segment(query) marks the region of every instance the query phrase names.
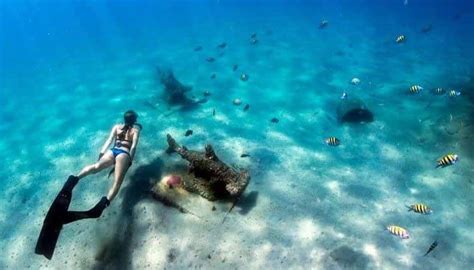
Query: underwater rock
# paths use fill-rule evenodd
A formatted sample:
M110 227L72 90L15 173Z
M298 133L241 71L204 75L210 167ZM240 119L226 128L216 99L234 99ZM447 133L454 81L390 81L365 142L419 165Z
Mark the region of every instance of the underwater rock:
M240 196L248 185L250 178L248 171L244 170L236 170L219 160L211 145L206 145L204 152L193 151L178 145L171 135L167 134L167 140L169 147L167 151L169 153L176 152L184 159L189 162L189 172L195 175L188 179L184 179L184 185L185 189L191 192L197 193L210 200L215 199L232 197L236 197Z
M167 102L172 105L187 105L192 104L196 102L186 96L187 92L191 91L192 87L186 86L181 83L175 78L173 73L169 70L163 70L157 67L157 71L160 82L164 85L164 96Z
M340 122L345 123L345 122L352 123L366 123L373 122L374 118L373 114L360 99L356 98L346 98L344 99L340 99L339 104L337 108L337 116Z

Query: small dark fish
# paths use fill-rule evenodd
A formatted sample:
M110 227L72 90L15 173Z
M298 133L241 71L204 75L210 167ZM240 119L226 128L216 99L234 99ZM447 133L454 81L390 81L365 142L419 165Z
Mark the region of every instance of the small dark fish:
M203 92L203 95L206 97L211 96L211 92L207 90Z
M194 48L194 51L198 52L196 51L201 51L202 50L202 46L198 46Z
M187 137L192 135L193 134L193 130L190 130L190 129L186 131L185 136Z
M251 36L252 39L256 38L257 34L258 33L252 33Z
M243 154L242 153L240 157L243 158L250 157L250 155L246 153Z
M238 65L236 64L234 64L232 68L233 71L236 71L238 69Z
M430 24L431 25L424 26L421 30L422 33L427 33L431 31L432 29L432 25Z
M214 73L212 74L211 74L210 78L213 79L217 78L216 77L216 74Z
M437 247L438 243L437 239L436 241L435 241L432 243L427 251L423 256L425 256L429 254L431 252Z
M249 110L250 106L249 104L246 104L244 108L243 109L244 112Z
M248 75L244 73L242 73L240 77L241 80L243 81L247 81L248 79Z
M258 39L254 38L253 37L250 41L250 42L252 45L256 45L258 43Z
M216 47L222 49L226 47L227 45L225 42L220 44Z
M214 108L213 111L212 115L215 116L216 112Z
M215 58L211 57L206 58L206 61L209 62L214 62L215 60Z
M279 119L277 118L273 118L269 121L271 121L271 123L278 123L279 121Z

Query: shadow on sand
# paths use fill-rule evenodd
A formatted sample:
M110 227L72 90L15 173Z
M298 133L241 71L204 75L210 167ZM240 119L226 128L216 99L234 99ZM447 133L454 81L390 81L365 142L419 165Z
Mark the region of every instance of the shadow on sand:
M133 210L136 204L145 199L151 198L150 193L153 184L153 179L160 179L162 174L163 163L160 158L156 158L151 163L138 167L130 177L130 184L124 188L121 192L123 196L122 206L118 224L115 227L115 231L113 236L110 240L103 243L96 255L96 263L93 269L127 269L131 268L131 241L133 237L134 227L134 221Z

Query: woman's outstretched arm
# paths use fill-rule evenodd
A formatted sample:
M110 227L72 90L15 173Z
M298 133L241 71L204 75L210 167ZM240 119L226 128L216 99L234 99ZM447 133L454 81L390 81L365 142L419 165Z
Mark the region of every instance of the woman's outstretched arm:
M116 132L116 125L114 125L107 140L104 144L100 152L100 154L99 159L106 151L109 147L112 142Z
M136 146L138 145L139 136L139 132L141 131L137 130L138 131L134 132L132 145L131 144L130 152L131 162L133 161L135 154L136 150Z

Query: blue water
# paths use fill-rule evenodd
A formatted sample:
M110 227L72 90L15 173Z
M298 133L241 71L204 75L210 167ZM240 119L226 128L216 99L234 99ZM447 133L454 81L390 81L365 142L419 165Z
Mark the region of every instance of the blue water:
M0 169L0 250L0 269L76 268L143 269L290 269L468 269L474 266L472 230L474 226L473 198L474 160L474 5L472 1L423 0L363 1L21 1L0 2L0 149L3 159ZM110 129L128 108L136 110L143 128L136 158L115 201L100 219L70 224L63 230L53 259L49 261L34 254L34 246L48 207L69 174L76 174L82 167L95 161ZM191 149L202 149L205 143L212 143L221 159L249 170L253 177L244 198L224 223L200 220L165 207L149 198L149 185L158 181L171 165L181 161L165 153L167 132ZM208 102L187 110L166 104L161 95L163 90L156 73L156 66L172 69L178 80L194 88L189 96L201 97L205 89L212 93ZM76 189L71 208L87 209L108 191L109 183L104 172L84 179ZM341 124L336 113L343 91L351 98L359 98L374 114L375 122L361 124ZM447 168L435 169L437 158L452 152L460 157L459 162ZM435 210L430 216L407 212L405 204L426 203ZM384 228L393 223L410 231L411 239L403 240L389 234ZM461 91L461 96L433 95L430 90L439 87ZM342 141L339 147L326 146L324 139L334 135ZM231 103L236 97L251 106L247 113ZM424 89L419 95L407 95L410 85L422 85ZM426 257L422 256L435 239L439 246ZM211 215L222 217L227 208L220 205ZM395 38L403 33L407 41L397 45ZM251 33L257 33L258 44L250 45ZM327 28L319 29L320 20L328 20ZM359 86L349 83L354 76L361 80ZM193 129L194 136L184 137L186 129ZM423 34L420 29L432 25L431 31ZM239 79L241 73L249 74L246 82ZM228 44L223 50L215 47L223 42ZM250 153L250 158L240 158L241 153ZM216 61L208 64L206 57L214 57ZM194 51L195 46L202 46L202 51ZM276 116L278 123L269 122Z

